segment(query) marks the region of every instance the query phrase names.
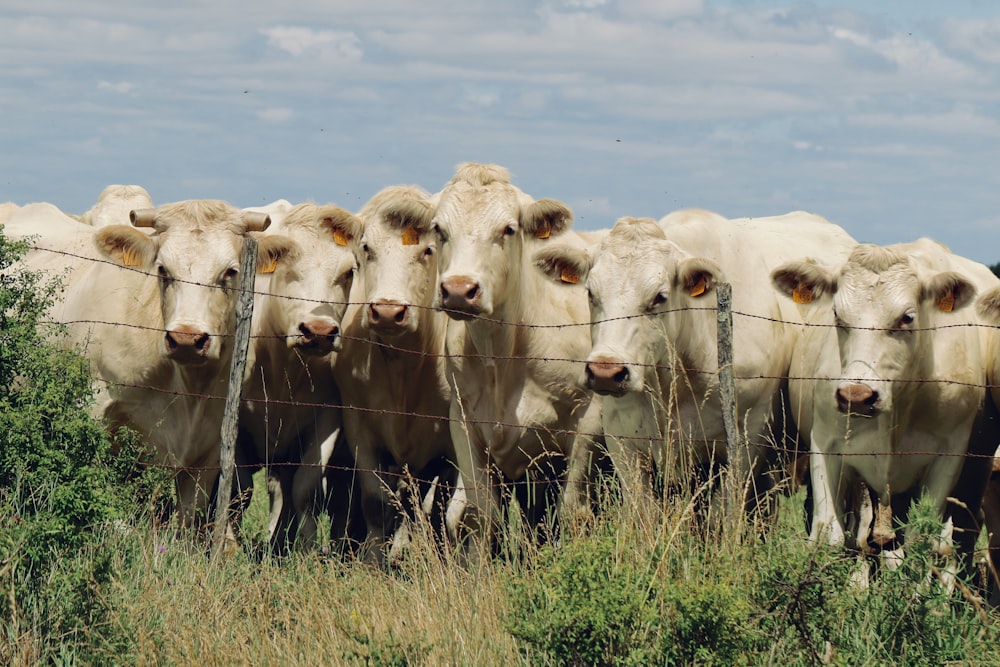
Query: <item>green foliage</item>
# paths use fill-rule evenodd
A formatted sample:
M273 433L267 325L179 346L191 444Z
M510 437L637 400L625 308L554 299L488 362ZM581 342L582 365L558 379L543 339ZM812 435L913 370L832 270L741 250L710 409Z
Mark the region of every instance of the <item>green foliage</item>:
M518 639L541 650L557 665L738 664L747 652L752 652L757 639L752 624L748 623L751 607L744 593L727 582L704 579L702 573L674 571L669 558L627 547L613 535L580 538L559 548L547 548L529 574L512 582L507 628ZM667 566L654 573L657 564Z
M114 570L111 565L117 546L110 541L97 541L116 521L134 515L136 493L144 493L130 481L137 476L147 480L134 466L139 450L134 440L124 438L124 456L112 455L111 443L102 425L88 414L92 403L92 378L87 360L50 340L58 330L44 319L58 292L58 284L42 282L39 276L13 264L26 249L0 236L0 526L0 568L5 576L0 615L9 635L29 631L39 638L42 654L75 646L85 655L105 651L116 652L124 637L120 634L103 632L109 612L101 589L109 584Z

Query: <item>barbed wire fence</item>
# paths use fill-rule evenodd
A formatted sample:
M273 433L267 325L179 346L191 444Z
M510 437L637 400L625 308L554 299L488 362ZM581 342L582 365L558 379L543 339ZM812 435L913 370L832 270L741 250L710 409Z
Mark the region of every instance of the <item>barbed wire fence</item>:
M212 334L236 339L228 392L224 395L186 393L154 386L117 384L118 387L142 389L199 399L227 401L220 439L220 493L226 494L217 501L216 527L225 526L233 477L238 463L234 454L239 405L246 400L278 405L346 410L449 422L455 421L466 425L489 424L537 432L540 437L579 436L595 439L611 436L624 441L633 440L648 441L651 437L622 434L591 433L497 420L454 419L445 415L433 415L397 410L374 409L345 404L243 398L242 392L247 360L247 348L253 339L286 337L254 334L250 329L256 297L294 298L255 290L256 241L248 235L245 242L241 270L243 277L236 310L237 331ZM836 324L821 322L791 322L757 313L741 312L733 308L731 285L723 283L716 286L718 307L662 309L651 314L655 315L683 310L711 312L717 315L718 368L714 369L683 368L685 374L718 375L727 445L732 451L741 446L736 403L736 383L751 380L807 381L852 380L844 378L756 374L735 375L733 325L734 318L746 318L799 327L837 328ZM925 451L853 452L829 452L830 456L853 457L889 456L894 457L926 456L994 459L992 454ZM560 330L625 319L648 318L650 314L638 314L595 321L554 324L511 322L483 316L474 317L500 326ZM586 359L516 355L491 355L463 354L463 358L486 358L499 361L587 363ZM413 350L370 338L353 338L342 333L344 337L400 354L439 359L450 355L426 350ZM123 271L132 271L156 277L140 268L123 266L110 260L32 245L32 250L54 253L71 259L109 264ZM1000 385L971 383L947 378L897 378L893 382L920 384L948 384L977 387L987 390L998 389ZM91 320L49 322L58 325L97 325L127 327L166 333L165 329L138 323ZM283 466L321 466L346 472L377 472L380 476L405 480L409 474L326 464L302 463L282 463ZM935 331L960 328L1000 328L980 321L915 328L911 331ZM793 457L805 453L792 444L775 442L766 444L777 454ZM628 361L629 365L657 370L678 371L673 363L647 363ZM366 302L342 302L294 297L296 301L364 306ZM154 464L175 472L211 469ZM214 289L225 289L218 286L174 279ZM856 327L863 330L894 331L890 328ZM434 310L439 308L410 304L410 308ZM510 481L512 485L531 483L526 481ZM98 377L99 382L115 385ZM217 532L216 543L223 537ZM692 443L702 442L693 437Z

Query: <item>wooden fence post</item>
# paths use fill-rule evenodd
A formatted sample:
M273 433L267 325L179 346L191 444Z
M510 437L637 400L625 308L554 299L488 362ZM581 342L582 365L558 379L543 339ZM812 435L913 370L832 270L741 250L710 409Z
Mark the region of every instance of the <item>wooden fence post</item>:
M719 387L730 472L730 482L724 491L727 495L726 507L727 519L737 517L742 510L744 503L738 501L744 496L741 492L746 480L732 478L738 476L731 473L745 467L736 464L744 459L745 452L741 451L743 445L740 438L736 407L733 361L733 330L732 289L729 283L719 283L716 288L718 306L717 317L717 336Z
M248 233L244 240L242 261L240 269L241 285L236 308L236 328L228 391L221 433L220 478L218 488L214 530L214 540L216 556L224 552L230 523L229 508L235 469L235 447L244 378L246 369L254 300L254 291L258 244L256 239Z

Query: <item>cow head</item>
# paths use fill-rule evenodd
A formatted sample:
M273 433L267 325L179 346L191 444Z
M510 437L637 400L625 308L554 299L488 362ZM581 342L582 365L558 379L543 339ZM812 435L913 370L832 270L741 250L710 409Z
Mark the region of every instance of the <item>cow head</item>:
M586 250L556 246L535 253L535 263L545 273L562 284L585 282L590 300L592 349L585 366L584 385L601 394L617 396L644 391L660 365L671 364L670 358L687 336L693 345L703 345L703 336L691 319L704 316L702 308L714 308L714 285L721 280L721 269L711 260L691 256L669 241L656 221L648 218L621 218L596 249Z
M957 273L929 271L911 256L897 248L863 244L854 250L843 267L837 272L808 259L781 266L772 273L772 282L777 290L807 308L826 309L836 327L841 376L836 381L835 395L829 399L844 414L871 418L889 411L919 384L911 381L928 377L927 365L932 355L928 330L950 314L963 308L974 298L976 289L970 281Z
M258 273L268 276L266 291L269 296L260 316L260 334L283 337L289 347L306 354L323 355L340 348L341 322L347 307L356 266L354 252L361 233L361 221L351 213L337 206L309 204L293 207L277 227L259 236Z
M415 186L391 186L377 193L358 214L364 223L364 232L359 245L358 261L364 280L365 292L364 325L381 335L392 336L415 331L419 328L422 312L434 304L437 281L437 240L432 228L434 210L430 195Z
M551 199L535 201L511 184L508 172L499 166L468 163L459 167L454 177L440 194L433 224L440 250L438 304L452 318L462 320L492 315L500 305L520 307L518 295L521 284L522 254L526 243L557 235L569 227L572 221L572 213L565 204Z
M235 292L240 283L239 268L244 234L267 227L268 218L242 212L223 202L211 200L193 200L131 212L132 224L154 228L152 235L129 226L112 225L101 228L94 237L101 254L117 262L158 277L160 305L164 330L164 354L177 362L194 363L218 359L234 327Z
M109 185L101 193L96 204L86 212L80 216L81 221L96 227L102 227L110 225L124 225L130 223L130 211L154 208L148 192L142 187L137 185Z

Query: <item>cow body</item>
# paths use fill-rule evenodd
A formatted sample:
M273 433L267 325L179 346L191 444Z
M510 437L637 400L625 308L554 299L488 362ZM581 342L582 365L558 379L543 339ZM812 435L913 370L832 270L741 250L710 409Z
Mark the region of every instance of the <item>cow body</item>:
M970 554L979 528L980 508L996 442L996 419L990 416L985 400L986 368L984 353L992 332L980 324L974 309L967 306L977 291L998 283L988 268L957 256L931 240L887 246L859 245L845 262L830 267L813 261L792 262L773 272L775 287L811 313L812 323L794 355L790 387L793 414L810 443L810 466L815 508L811 532L814 539L826 536L830 543L896 550L898 522L906 522L908 508L922 494L927 494L947 522L946 533L950 537L953 523L961 528L962 553ZM856 510L862 482L875 500L871 518ZM959 504L948 504L949 495L959 499Z
M562 289L529 268L532 254L553 235L574 236L567 230L572 214L564 204L553 200L534 200L511 184L506 170L492 165L464 164L440 194L435 219L440 249L439 303L453 320L449 327L447 377L453 391L450 412L452 434L467 501L465 525L488 534L498 517L500 475L519 482L528 480L529 470L539 471L569 456L569 477L563 499L568 509L580 507L591 439L600 432L600 403L579 386L580 363L590 346L586 297L581 287Z
M240 418L240 435L249 441L255 462L266 467L271 505L270 538L273 551L284 554L292 543L304 547L314 544L317 531L316 512L322 505L324 471L336 448L341 429L340 396L330 368L330 355L340 348L341 329L356 266L351 242L361 233L358 218L341 208L329 205L304 204L279 212L280 221L259 237L260 274L252 328L253 333ZM339 511L351 512L345 504Z
M783 438L782 390L796 336L798 313L771 293L765 277L775 263L801 252L844 253L855 243L842 229L816 216L800 212L773 218L728 220L707 211L691 210L674 213L658 222L648 218L621 218L600 245L589 249L553 248L535 257L540 267L557 280L569 275L586 282L590 295L593 346L588 352L583 383L605 396L604 429L609 449L628 497L639 498L651 491L653 470L659 471L667 485L682 484L691 472L729 460L737 483L750 486L749 504L752 508L772 483L766 474L773 449ZM738 429L749 445L738 452L728 452L719 385L715 286L721 282L732 282L734 319L733 346Z
M95 410L114 432L119 425L134 428L153 451L155 463L175 469L178 512L183 525L201 524L207 516L209 497L219 471L221 426L231 361L235 299L240 282L239 267L244 234L267 223L243 216L239 210L219 201L193 200L141 212L138 217L154 228L152 235L129 226L112 225L97 229L61 214L48 205L32 205L20 211L33 219L11 221L8 232L24 230L41 235L24 261L25 267L59 273L68 280L64 300L53 309L53 320L66 323L71 341L83 349L98 379Z
M360 272L348 311L344 350L336 359L335 371L343 393L345 430L359 471L367 533L365 556L373 562L384 562L387 539L398 529L405 512L413 508L414 498L396 498L396 490L409 474L424 484L437 476L440 482L454 477L455 465L448 419L451 393L445 374L447 316L433 308L437 282L437 242L431 228L433 208L429 194L411 186L392 186L376 194L358 214L365 226L358 253Z

